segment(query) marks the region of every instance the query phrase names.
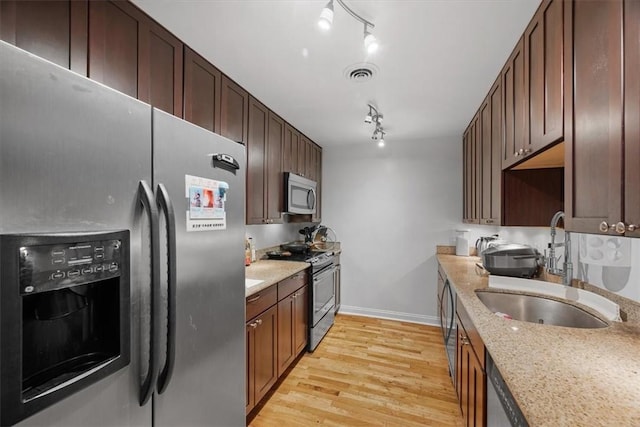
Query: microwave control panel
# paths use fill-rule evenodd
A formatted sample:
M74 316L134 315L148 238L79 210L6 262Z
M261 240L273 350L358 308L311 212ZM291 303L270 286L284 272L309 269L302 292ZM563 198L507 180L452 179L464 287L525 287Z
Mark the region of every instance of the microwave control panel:
M111 239L107 240L86 241L70 243L19 247L20 294L26 295L94 282L120 276L122 261L122 241L118 239Z

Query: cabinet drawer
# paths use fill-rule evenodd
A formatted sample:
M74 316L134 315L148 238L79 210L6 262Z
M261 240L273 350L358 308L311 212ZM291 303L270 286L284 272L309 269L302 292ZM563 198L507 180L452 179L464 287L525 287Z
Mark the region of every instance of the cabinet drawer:
M246 320L248 321L273 305L277 302L277 286L271 286L251 296L246 298Z
M300 272L285 279L278 283L277 288L278 297L278 301L282 300L301 287L306 284L306 269Z

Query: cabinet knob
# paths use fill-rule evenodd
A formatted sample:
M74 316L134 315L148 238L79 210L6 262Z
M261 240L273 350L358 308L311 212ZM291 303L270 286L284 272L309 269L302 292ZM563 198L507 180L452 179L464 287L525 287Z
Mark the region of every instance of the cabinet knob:
M461 339L461 344L464 345L469 345L469 341L468 337L464 336L462 336Z
M635 224L631 224L627 226L627 231L631 232L635 231L640 228L640 226Z
M258 325L261 325L262 323L262 319L257 319L255 323Z
M250 323L249 326L254 329L257 328L257 324L258 326L257 322L252 322L254 323Z
M609 231L609 229L612 229L616 226L611 225L611 227L606 221L602 221L599 225L599 231L603 233L605 233Z
M524 149L523 152L525 154L530 154L532 150L528 148L526 149Z
M617 222L615 226L615 231L619 234L624 234L627 228L625 223L623 222Z

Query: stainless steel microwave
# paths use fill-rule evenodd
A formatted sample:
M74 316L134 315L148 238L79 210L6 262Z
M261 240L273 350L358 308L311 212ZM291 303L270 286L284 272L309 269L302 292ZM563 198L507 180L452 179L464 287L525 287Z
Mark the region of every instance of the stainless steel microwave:
M317 183L294 173L287 172L284 174L285 180L285 203L284 212L291 214L316 214L316 205L317 199L316 195Z

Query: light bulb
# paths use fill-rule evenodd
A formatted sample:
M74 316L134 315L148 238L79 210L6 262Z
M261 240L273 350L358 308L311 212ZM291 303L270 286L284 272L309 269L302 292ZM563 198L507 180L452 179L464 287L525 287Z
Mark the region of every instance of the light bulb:
M366 51L370 54L372 54L376 52L379 46L378 42L375 36L367 31L365 33L364 44Z
M378 147L382 147L381 148L385 146L385 143L383 138L381 138L378 143Z
M321 30L326 31L330 29L332 25L334 12L333 9L333 0L330 0L327 4L323 9L321 13L318 21L318 25Z

